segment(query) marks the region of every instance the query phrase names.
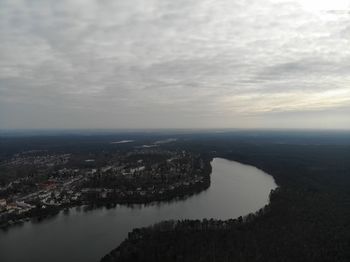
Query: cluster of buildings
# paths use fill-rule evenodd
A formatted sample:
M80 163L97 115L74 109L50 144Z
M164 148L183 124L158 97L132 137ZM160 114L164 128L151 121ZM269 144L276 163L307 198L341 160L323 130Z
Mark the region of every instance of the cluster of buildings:
M70 157L70 154L41 154L39 155L26 153L22 153L20 154L16 154L7 162L3 164L7 164L5 165L19 166L32 165L44 167L43 166L51 167L59 165L63 165L67 163Z
M56 168L46 170L48 178L42 181L37 181L31 177L25 177L13 181L0 190L0 225L7 225L25 219L40 210L69 207L75 205L87 204L97 202L138 203L161 200L186 194L208 183L209 179L209 173L204 171L206 165L199 155L194 155L184 151L178 152L165 151L151 148L153 149L140 149L112 157L110 162L103 166L98 166L92 158L87 159L90 167L83 164L79 167L72 168L65 165L69 158L69 154L46 157L34 157L35 161L39 166L46 165L51 165ZM23 163L23 159L16 158L16 163Z

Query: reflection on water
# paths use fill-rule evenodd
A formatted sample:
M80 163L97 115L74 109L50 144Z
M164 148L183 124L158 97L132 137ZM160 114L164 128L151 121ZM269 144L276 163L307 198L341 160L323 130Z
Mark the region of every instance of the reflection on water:
M130 206L114 205L108 207L80 207L72 208L68 211L62 211L56 216L44 220L39 223L27 222L21 226L12 228L7 231L0 232L0 262L43 261L98 261L101 257L119 244L133 228L147 226L162 220L173 219L193 219L212 218L225 219L237 217L256 211L268 203L269 192L277 186L272 177L254 167L223 159L215 158L212 163L211 185L209 189L187 199L163 203L156 202L148 205L134 205Z

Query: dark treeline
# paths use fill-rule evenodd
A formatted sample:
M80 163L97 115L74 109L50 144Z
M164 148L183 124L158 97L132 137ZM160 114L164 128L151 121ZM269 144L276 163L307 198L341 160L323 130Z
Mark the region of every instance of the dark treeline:
M274 143L265 141L245 142L228 141L224 139L214 139L205 141L197 138L196 142L181 145L195 150L256 166L274 176L279 188L270 194L270 204L255 214L251 214L245 217L224 221L211 220L195 221L188 220L177 222L172 221L164 222L148 228L134 230L120 246L102 259L103 262L112 261L265 261L350 261L350 145Z

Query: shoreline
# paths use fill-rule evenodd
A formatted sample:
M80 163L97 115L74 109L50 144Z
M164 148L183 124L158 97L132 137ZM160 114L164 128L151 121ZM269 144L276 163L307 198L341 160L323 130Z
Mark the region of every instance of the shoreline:
M69 204L64 204L59 206L51 205L53 206L47 205L45 209L41 208L40 209L36 208L22 215L17 215L14 219L10 219L0 225L0 230L8 230L12 227L21 225L26 222L33 221L40 221L54 216L67 209L77 207L88 206L92 208L97 207L115 205L122 205L126 206L133 205L146 205L154 203L168 203L179 200L184 200L192 196L200 193L206 190L210 187L210 177L212 172L211 159L204 159L205 167L202 174L203 180L185 187L180 187L173 190L167 190L160 195L156 194L147 197L138 195L131 197L126 197L121 199L105 198L101 199L97 198L90 200L72 202Z

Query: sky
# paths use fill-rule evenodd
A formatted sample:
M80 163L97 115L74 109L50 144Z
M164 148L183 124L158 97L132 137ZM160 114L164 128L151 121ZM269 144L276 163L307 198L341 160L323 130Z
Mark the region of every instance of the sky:
M275 128L350 129L350 0L139 0L0 0L0 129L148 128Z

